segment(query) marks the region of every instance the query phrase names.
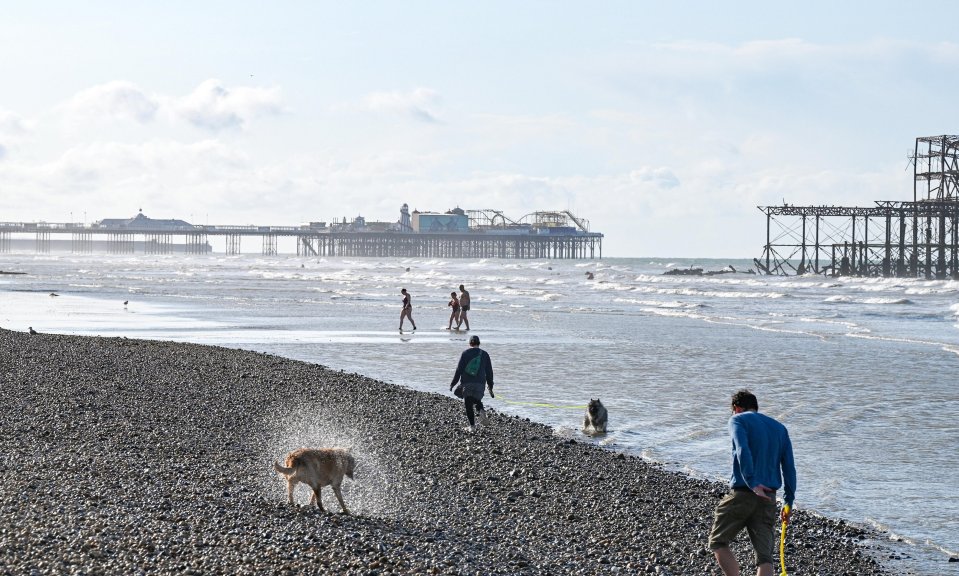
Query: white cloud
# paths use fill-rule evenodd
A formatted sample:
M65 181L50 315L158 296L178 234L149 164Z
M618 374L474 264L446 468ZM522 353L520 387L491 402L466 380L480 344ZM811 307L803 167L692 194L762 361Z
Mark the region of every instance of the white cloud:
M242 128L256 117L280 114L283 110L281 103L281 94L279 88L240 87L229 89L216 79L210 79L203 82L190 94L175 101L173 107L175 113L195 126L211 130Z
M151 140L135 144L96 141L71 148L49 162L33 164L0 165L0 182L11 189L20 191L16 198L9 199L35 212L30 206L39 198L52 205L63 205L89 212L91 218L117 217L130 214L139 206L154 206L183 215L203 201L226 204L230 202L229 187L242 184L248 176L249 158L211 139L186 144L170 140ZM40 217L53 218L57 215L44 215Z
M12 112L0 109L0 162L7 156L10 149L17 143L28 133L29 129L26 121L18 115Z
M439 113L440 97L436 92L428 88L421 87L405 93L396 91L388 92L377 92L367 95L363 100L365 107L370 110L411 117L416 120L431 123L439 122Z
M71 114L81 117L91 117L96 120L105 117L109 117L132 120L141 123L149 122L153 120L160 105L157 98L146 93L134 84L124 81L115 81L91 87L78 93L62 106Z
M663 167L653 168L645 167L639 170L636 170L630 173L630 178L637 182L647 182L655 184L658 188L667 189L675 188L680 185L679 179L669 168Z
M0 109L0 138L7 137L17 137L23 135L28 131L28 127L26 121L18 115L10 111Z
M187 94L149 94L127 82L111 82L83 91L69 101L69 112L94 120L64 136L55 116L34 112L43 121L37 132L13 114L0 112L0 152L9 151L0 165L0 187L20 194L1 194L5 212L55 219L44 207L84 208L98 218L132 215L140 205L151 217L188 217L207 213L212 223L258 223L286 225L345 216L394 220L402 203L424 210L495 208L516 219L538 210L570 209L607 235L607 255L755 256L764 238L763 219L756 206L782 203L868 205L875 199L902 199L911 194L910 174L903 171L902 152L912 144L908 126L892 129L904 101L950 91L925 89L932 80L909 67L911 61L945 70L959 60L959 46L950 42L924 46L879 41L842 46L790 39L726 44L693 42L650 45L605 60L605 82L595 80L604 70L591 62L588 88L572 69L566 87L581 87L581 100L517 100L505 104L456 92L456 129L423 129L444 119L441 97L431 88L371 93L332 114L327 100L294 83L298 98L317 98L314 109L303 111L303 122L281 124L256 134L244 130L198 142L193 126L212 131L247 127L258 118L284 113L280 90L238 86L207 79ZM941 117L917 108L899 123L938 127ZM884 144L896 153L892 161L879 140L905 132L904 140ZM944 110L941 97L927 109ZM104 122L103 118L125 118L133 122Z

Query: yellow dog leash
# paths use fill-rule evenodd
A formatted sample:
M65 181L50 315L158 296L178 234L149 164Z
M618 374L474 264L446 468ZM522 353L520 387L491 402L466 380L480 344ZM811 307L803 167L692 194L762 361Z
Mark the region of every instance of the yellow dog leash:
M549 403L517 401L512 401L505 398L498 392L494 398L508 404L515 405L530 406L535 407L568 410L582 410L586 409L586 405L558 405Z
M785 541L789 515L791 512L791 506L787 504L784 504L784 517L781 528L780 545L781 575L779 576L787 576L785 560Z

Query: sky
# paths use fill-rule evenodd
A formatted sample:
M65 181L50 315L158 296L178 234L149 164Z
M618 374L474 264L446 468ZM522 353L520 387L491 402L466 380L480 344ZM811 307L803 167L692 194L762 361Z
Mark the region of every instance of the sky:
M402 204L421 211L496 209L517 221L539 210L570 210L603 235L603 256L752 258L761 255L766 219L756 207L777 204L870 206L877 200L912 199L910 158L916 137L959 133L959 35L959 2L933 0L918 4L885 1L721 2L710 1L488 2L164 1L0 2L0 221L85 222L143 214L204 224L292 225L362 216L369 220L396 221Z

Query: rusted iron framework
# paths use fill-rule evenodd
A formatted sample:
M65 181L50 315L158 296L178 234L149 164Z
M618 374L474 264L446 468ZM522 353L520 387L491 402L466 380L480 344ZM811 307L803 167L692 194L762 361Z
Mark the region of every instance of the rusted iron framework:
M760 272L775 275L814 274L959 279L959 136L917 137L914 153L911 157L914 167L913 201L876 201L874 207L796 206L789 205L758 207L766 216L766 241L762 257L753 260Z

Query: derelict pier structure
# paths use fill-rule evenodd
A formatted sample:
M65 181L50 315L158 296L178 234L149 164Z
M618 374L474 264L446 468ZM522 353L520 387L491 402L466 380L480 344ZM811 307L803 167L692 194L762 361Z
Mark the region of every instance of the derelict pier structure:
M498 210L464 210L456 208L444 213L409 211L404 203L398 222L368 222L362 216L339 222L310 222L299 226L227 225L194 225L181 220L153 220L140 213L131 219L107 219L94 223L0 222L0 253L10 252L16 247L31 249L38 254L58 249L78 253L101 251L116 254L212 254L211 238L219 238L227 255L240 254L242 241L256 242L262 255L277 255L280 238L293 239L299 256L483 258L512 258L589 259L602 257L602 233L589 231L589 222L566 211L535 212L517 220L510 219Z
M876 201L874 206L861 207L789 205L758 207L766 216L766 241L762 257L753 260L761 272L773 275L815 274L946 279L959 279L959 135L917 137L911 158L914 169L913 197L911 201Z

